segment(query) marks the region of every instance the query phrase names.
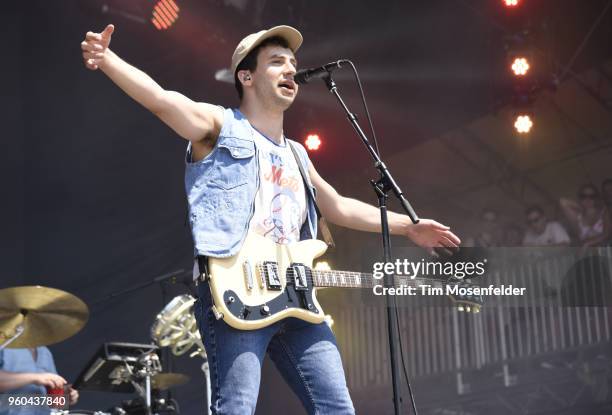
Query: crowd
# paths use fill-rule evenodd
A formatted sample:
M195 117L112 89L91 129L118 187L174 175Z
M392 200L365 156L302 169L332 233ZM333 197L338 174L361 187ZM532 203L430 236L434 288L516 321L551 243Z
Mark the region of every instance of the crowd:
M558 218L549 213L540 205L531 205L525 209L523 219L524 223L520 225L515 222L503 222L495 209L486 209L482 211L476 236L466 238L464 246L491 247L511 247L524 246L533 247L554 246L558 247L571 246L594 247L612 245L612 177L603 181L600 187L590 183L581 186L575 199L567 198L561 198L555 210L558 214Z

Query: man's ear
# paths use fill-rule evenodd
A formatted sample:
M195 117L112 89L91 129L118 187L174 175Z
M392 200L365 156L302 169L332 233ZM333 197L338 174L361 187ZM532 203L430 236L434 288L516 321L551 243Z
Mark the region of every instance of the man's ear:
M248 70L242 70L238 72L238 77L240 82L245 86L250 86L252 83L252 79L251 72Z

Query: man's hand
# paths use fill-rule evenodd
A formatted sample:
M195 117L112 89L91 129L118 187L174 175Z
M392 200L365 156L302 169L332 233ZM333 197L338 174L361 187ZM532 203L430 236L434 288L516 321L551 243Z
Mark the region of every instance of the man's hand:
M108 24L102 33L87 32L85 39L81 44L81 46L84 62L86 67L91 70L96 70L103 65L109 45L111 40L111 36L114 30L114 25Z
M70 387L69 390L69 405L74 405L77 403L79 396L79 394L77 390Z
M67 382L64 378L56 374L52 373L34 373L33 376L32 383L43 386L55 389L63 387Z
M430 219L420 219L419 223L415 224L410 224L407 228L406 232L408 237L417 245L426 249L431 253L434 253L435 248L449 249L449 251L453 251L461 242L459 238L452 232L451 232L449 227Z

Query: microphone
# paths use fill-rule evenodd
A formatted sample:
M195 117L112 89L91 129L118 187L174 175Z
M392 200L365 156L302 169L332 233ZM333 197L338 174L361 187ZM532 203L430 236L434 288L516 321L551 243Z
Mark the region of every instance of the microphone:
M341 68L341 64L347 61L344 60L338 60L324 65L320 67L307 69L303 69L296 72L293 79L298 84L306 84L312 79L321 78L329 74L336 69Z

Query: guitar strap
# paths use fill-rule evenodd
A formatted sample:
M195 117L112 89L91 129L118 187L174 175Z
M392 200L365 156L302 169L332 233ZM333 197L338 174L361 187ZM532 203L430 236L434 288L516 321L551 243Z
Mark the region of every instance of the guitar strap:
M314 205L318 219L319 223L319 228L324 240L329 247L335 247L335 244L326 220L322 215L318 206L316 200L313 190L310 186L307 181L305 172L304 168L296 151L291 141L287 139L287 141L296 161L308 196L312 201ZM316 235L313 236L316 238Z

